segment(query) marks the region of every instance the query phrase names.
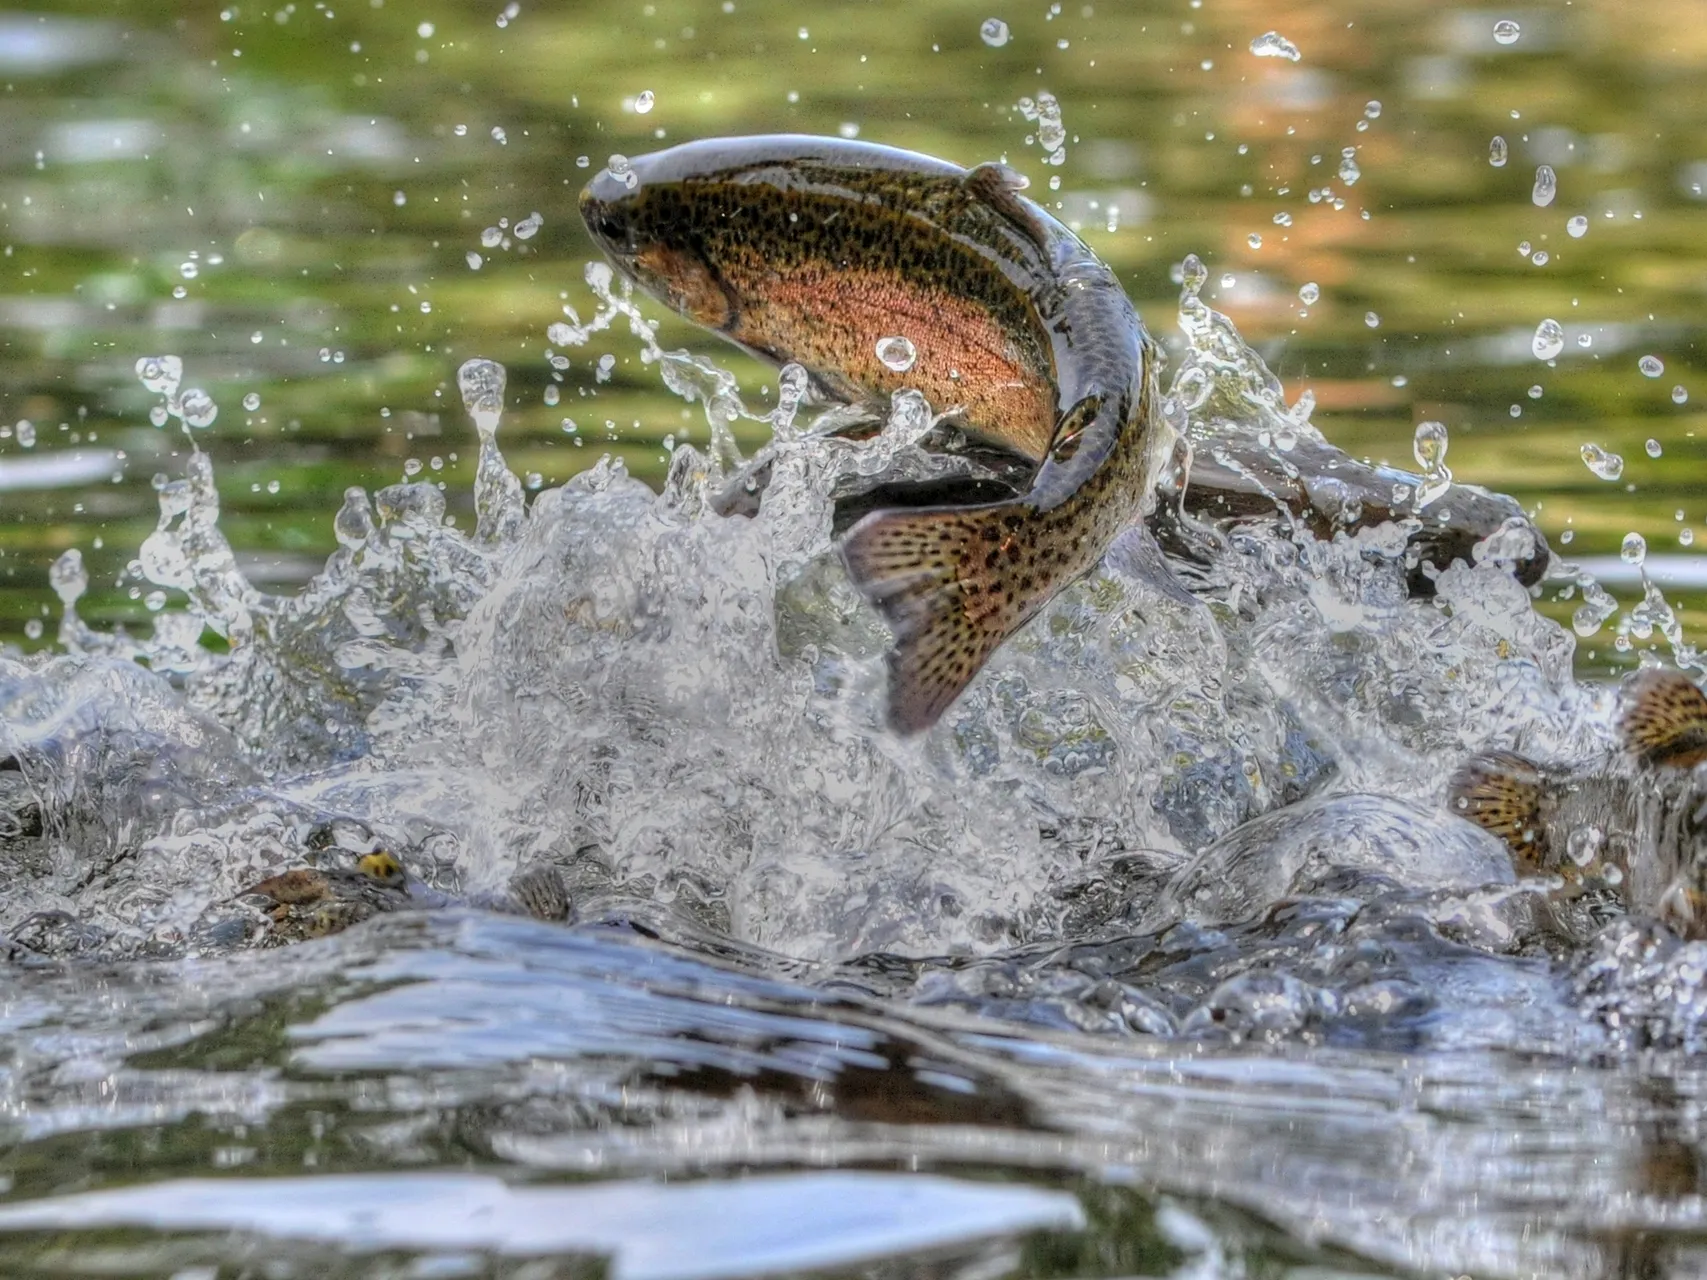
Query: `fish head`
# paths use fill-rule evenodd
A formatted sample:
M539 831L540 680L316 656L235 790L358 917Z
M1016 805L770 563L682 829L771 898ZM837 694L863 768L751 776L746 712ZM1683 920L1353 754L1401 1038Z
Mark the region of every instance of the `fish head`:
M737 310L708 258L692 220L684 215L677 182L648 179L648 157L603 170L582 189L578 208L593 240L626 278L691 321L719 332L731 323Z

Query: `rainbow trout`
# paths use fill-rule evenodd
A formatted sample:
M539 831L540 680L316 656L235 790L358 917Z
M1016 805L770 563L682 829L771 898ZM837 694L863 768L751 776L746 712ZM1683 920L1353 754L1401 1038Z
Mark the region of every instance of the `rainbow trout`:
M965 688L997 647L1100 558L1112 538L1144 515L1173 439L1158 413L1158 350L1113 274L1072 232L1018 192L1024 180L999 163L966 169L935 158L870 144L799 135L695 141L601 171L580 195L580 211L592 236L625 276L684 316L770 362L801 364L826 394L848 401L869 400L913 387L939 408L958 407L966 425L1034 465L1028 489L1008 500L871 511L847 533L840 548L850 576L895 634L889 661L888 723L903 734L928 729ZM878 344L905 337L914 359L885 362Z
M1622 689L1618 752L1610 758L1574 765L1538 762L1513 752L1487 752L1471 758L1455 772L1448 789L1448 808L1506 840L1523 872L1559 875L1573 892L1609 888L1634 913L1657 917L1685 938L1707 938L1707 695L1681 672L1652 670L1629 676Z

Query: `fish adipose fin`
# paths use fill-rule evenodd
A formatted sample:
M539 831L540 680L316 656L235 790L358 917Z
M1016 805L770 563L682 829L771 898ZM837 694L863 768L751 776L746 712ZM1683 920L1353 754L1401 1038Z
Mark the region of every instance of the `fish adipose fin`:
M1047 596L1046 584L1020 530L1034 510L1026 503L1004 503L980 507L874 511L861 520L842 543L842 554L852 580L889 624L896 640L889 656L888 722L895 731L909 735L930 728L975 676L996 647L1024 621L1036 603Z
M1529 871L1540 870L1545 864L1548 856L1540 821L1540 805L1544 780L1541 769L1529 759L1511 752L1490 752L1471 757L1453 774L1448 786L1447 808L1501 838Z
M1626 681L1622 690L1626 708L1619 723L1626 748L1647 764L1688 769L1707 759L1707 695L1682 672L1652 670L1636 673Z
M998 162L985 162L970 169L962 180L964 187L977 198L1000 214L1021 231L1041 250L1049 252L1049 234L1035 215L1018 196L1018 192L1026 188L1029 180L1009 166Z

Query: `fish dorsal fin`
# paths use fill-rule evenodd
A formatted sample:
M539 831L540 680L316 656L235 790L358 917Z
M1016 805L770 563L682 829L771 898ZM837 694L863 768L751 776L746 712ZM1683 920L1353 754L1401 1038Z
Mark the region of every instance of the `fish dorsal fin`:
M1626 680L1622 691L1625 707L1619 725L1626 748L1645 764L1687 769L1707 759L1707 695L1682 672L1651 670L1637 673Z
M1000 214L1019 229L1041 250L1048 252L1050 235L1036 215L1017 195L1029 185L1029 180L1010 166L999 162L986 162L969 169L961 183L969 193Z
M1540 820L1540 808L1545 778L1540 767L1525 757L1511 752L1488 752L1470 758L1454 774L1449 782L1447 802L1450 811L1480 826L1504 841L1527 871L1538 871L1546 866L1548 852Z

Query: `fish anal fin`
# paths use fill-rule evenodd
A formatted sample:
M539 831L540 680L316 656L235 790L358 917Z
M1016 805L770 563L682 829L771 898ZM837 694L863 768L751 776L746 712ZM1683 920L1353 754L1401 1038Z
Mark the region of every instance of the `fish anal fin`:
M889 625L895 637L889 660L888 722L898 732L910 735L931 727L978 673L992 652L1020 625L1046 593L1039 591L1019 533L1032 509L1021 502L972 507L874 511L856 524L842 544L842 555L852 579Z
M1619 725L1626 748L1648 765L1689 769L1707 759L1707 695L1681 671L1652 670L1637 672L1625 681L1622 692L1625 706Z
M1505 842L1528 872L1543 870L1550 861L1540 814L1545 778L1541 767L1525 757L1512 752L1488 752L1471 757L1453 774L1448 786L1447 805L1450 811L1484 828Z
M985 162L970 169L961 181L967 191L1000 214L1021 231L1042 251L1048 252L1050 240L1049 234L1035 213L1017 194L1029 184L1026 178L1008 165L998 162Z

